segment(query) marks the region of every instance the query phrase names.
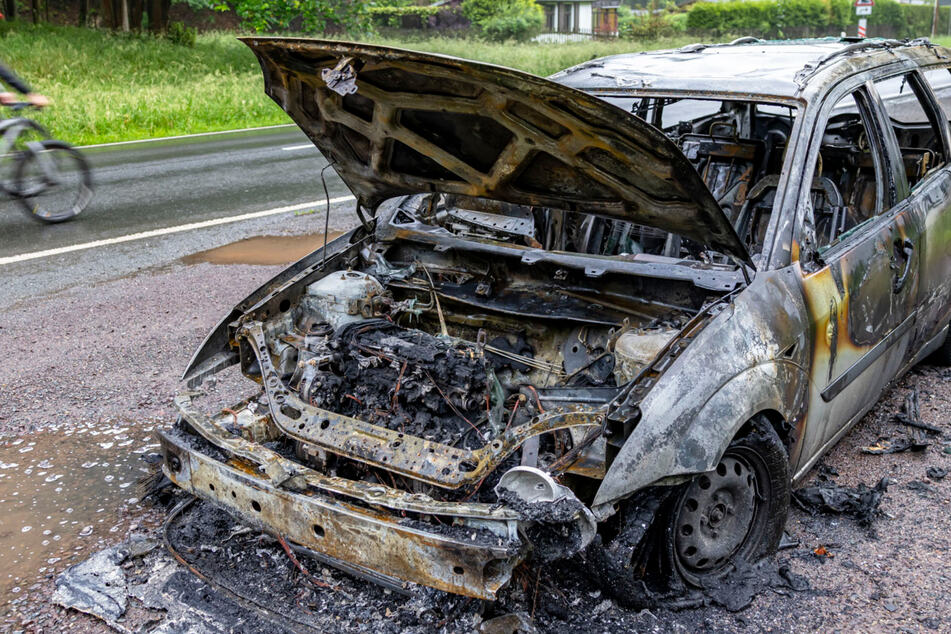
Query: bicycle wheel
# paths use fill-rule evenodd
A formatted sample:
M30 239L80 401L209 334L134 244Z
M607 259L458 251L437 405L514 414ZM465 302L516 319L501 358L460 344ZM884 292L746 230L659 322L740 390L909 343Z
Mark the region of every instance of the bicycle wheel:
M63 222L77 216L88 204L93 194L91 173L87 162L80 152L64 142L54 140L40 141L41 150L35 151L26 151L17 165L14 183L22 209L32 217L47 223Z

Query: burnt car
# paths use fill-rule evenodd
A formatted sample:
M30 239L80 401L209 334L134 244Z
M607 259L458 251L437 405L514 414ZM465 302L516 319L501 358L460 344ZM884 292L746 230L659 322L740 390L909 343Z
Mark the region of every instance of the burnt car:
M951 278L947 97L951 51L923 41L738 42L595 59L545 79L513 70L449 57L353 43L276 38L245 39L262 64L267 92L314 142L355 195L359 226L294 264L236 306L206 338L183 375L189 389L176 399L180 421L161 435L165 473L176 485L342 569L402 590L415 584L492 600L522 561L551 561L581 553L620 598L637 605L678 588L701 585L777 549L793 485L873 406L889 382L931 353L948 363ZM223 411L204 413L196 401L203 380L235 364L260 390Z

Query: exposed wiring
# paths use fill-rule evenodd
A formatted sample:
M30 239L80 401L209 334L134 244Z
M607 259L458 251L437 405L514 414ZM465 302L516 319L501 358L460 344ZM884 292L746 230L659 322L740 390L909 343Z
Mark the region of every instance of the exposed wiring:
M282 535L278 534L277 539L291 562L306 579L315 586L324 589L330 589L337 590L332 585L317 579L310 574L297 558L286 540Z
M448 397L442 389L434 379L429 371L423 368L420 368L456 415L460 417L464 421L476 432L482 442L485 443L485 437L478 429L456 406Z
M328 236L329 232L330 201L329 192L325 178L325 171L335 164L331 162L321 169L320 174L326 201L325 218L324 245L323 243L321 269L324 269L326 264Z
M541 402L540 398L536 389L533 385L527 385L526 387L532 392L535 397L539 413L545 414L545 410Z
M436 307L442 336L447 337L449 336L448 330L435 287L431 276L427 268L419 262L419 266L421 267L428 278L432 297Z
M559 365L508 351L486 344L483 349L486 351L509 360L514 361L557 376L564 376L564 372Z

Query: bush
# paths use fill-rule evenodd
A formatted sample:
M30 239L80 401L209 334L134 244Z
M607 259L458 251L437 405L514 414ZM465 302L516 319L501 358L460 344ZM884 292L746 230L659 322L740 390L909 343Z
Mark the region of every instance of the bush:
M496 41L517 40L522 41L528 39L540 31L544 23L544 14L540 6L533 0L463 0L461 7L464 16L488 39Z
M687 20L686 25L689 30L699 32L716 32L721 28L720 3L704 2L697 2L692 5L687 13Z
M498 0L463 0L461 7L464 16L474 24L478 24L496 15L499 11L503 3Z
M672 37L686 33L688 13L679 12L676 3L672 0L646 0L646 8L636 13L628 6L621 5L618 10L618 31L621 36L636 39L656 39Z
M763 37L798 37L828 34L834 36L858 23L852 0L731 0L719 3L697 2L687 11L686 26L693 33L716 37L724 35L753 35ZM909 38L927 35L930 31L933 7L902 4L894 0L877 0L868 22L873 36ZM947 24L949 8L941 8L940 24Z
M682 12L678 13L669 14L666 18L667 23L671 29L672 33L677 35L685 33L687 29L687 19L688 15Z
M175 21L168 25L166 36L168 40L174 44L189 47L194 47L197 39L197 29L193 27L187 27L182 21Z
M501 41L512 40L523 41L528 39L540 32L544 21L543 13L538 5L533 5L532 10L526 10L513 2L506 10L499 14L483 21L479 26L484 36L493 41Z
M355 35L364 35L372 33L372 23L368 14L369 3L349 0L215 0L215 9L221 11L233 10L240 19L244 28L249 28L257 32L278 31L294 28L308 34L319 33L329 30L340 31ZM196 2L201 0L190 0Z
M435 16L444 9L440 6L421 6L413 5L397 6L370 6L367 10L369 15L378 26L396 28L413 28L416 26L427 27L429 18ZM414 20L418 24L413 24Z

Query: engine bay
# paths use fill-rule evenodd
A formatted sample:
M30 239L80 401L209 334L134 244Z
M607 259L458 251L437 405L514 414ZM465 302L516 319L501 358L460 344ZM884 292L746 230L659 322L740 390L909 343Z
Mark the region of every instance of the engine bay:
M607 404L645 368L701 307L719 296L688 283L610 274L602 276L596 293L581 273L542 267L521 272L503 259L490 264L464 252L436 253L407 240L364 247L345 267L306 285L296 302L262 324L269 359L283 386L308 405L396 433L454 449L473 451L507 442L514 430L527 429L541 418L580 404L593 409ZM549 469L559 464L594 477L606 470L606 442L590 426L565 427L533 436L508 454L505 463ZM285 452L331 474L436 495L432 484L370 465L272 432L268 436L286 445ZM243 372L250 378L262 381L262 367L248 339L239 338ZM491 496L491 487L466 487L440 492L439 497L456 499L474 494Z

